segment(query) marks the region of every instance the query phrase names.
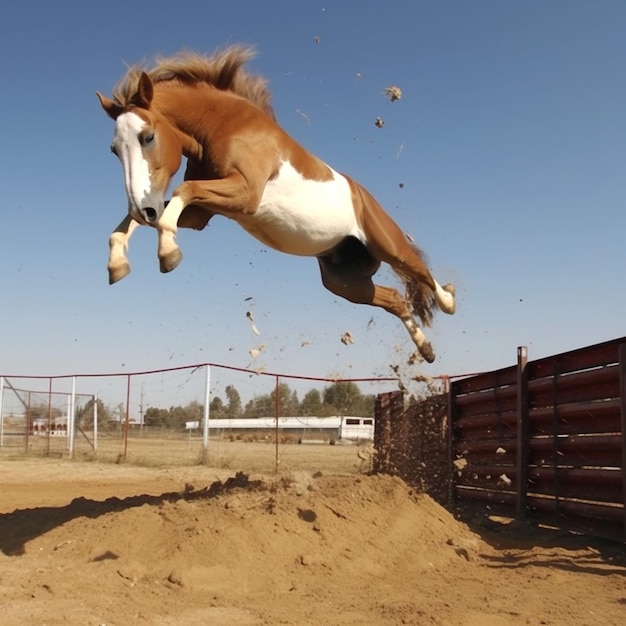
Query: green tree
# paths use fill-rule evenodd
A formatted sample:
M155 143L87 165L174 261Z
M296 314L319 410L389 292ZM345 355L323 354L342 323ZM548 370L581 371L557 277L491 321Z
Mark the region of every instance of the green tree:
M47 420L49 416L54 420L56 418L62 416L62 411L55 407L51 407L46 403L41 402L30 406L29 413L31 421L36 419Z
M322 393L317 389L311 389L305 394L299 407L299 415L304 416L320 416L322 407Z
M298 415L299 403L296 391L292 391L287 383L279 383L278 388L278 416L294 416ZM272 415L276 415L276 395L277 391L275 387L274 389L270 394L271 401L274 407Z
M76 410L76 419L78 424L84 428L92 428L93 426L95 409L97 409L98 429L109 429L113 420L113 416L111 410L105 406L103 402L99 397L95 403L91 397L84 406L78 406Z
M227 402L225 409L226 416L230 418L239 418L242 412L242 404L240 396L236 388L232 385L227 385L225 391Z
M255 396L245 405L244 412L244 417L253 418L275 416L275 405L273 399L269 394L264 394L266 395Z
M227 417L225 408L224 404L222 400L219 396L214 396L209 403L210 419L221 419Z
M144 417L144 421L145 425L154 428L159 428L163 429L168 428L170 415L169 410L155 407L148 407L145 412Z
M345 415L373 416L374 412L374 395L364 396L357 385L352 382L347 381L332 384L324 390L323 398L325 411L332 408L334 414Z

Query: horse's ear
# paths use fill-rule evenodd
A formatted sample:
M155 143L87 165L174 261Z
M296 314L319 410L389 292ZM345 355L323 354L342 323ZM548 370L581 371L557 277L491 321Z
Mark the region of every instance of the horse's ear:
M104 111L114 120L122 113L123 109L122 107L98 92L96 94Z
M146 72L142 72L139 81L137 91L131 99L132 104L141 108L149 109L153 98L154 90L152 81Z

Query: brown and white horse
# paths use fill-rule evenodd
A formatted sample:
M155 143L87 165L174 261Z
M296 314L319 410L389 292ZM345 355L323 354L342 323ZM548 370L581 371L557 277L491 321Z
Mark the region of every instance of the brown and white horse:
M158 230L158 254L161 272L174 270L183 257L175 241L177 227L203 229L214 214L231 218L262 243L282 252L318 258L323 285L333 293L352 302L381 307L401 319L418 349L413 358L434 361L434 352L414 316L429 326L435 305L450 315L456 310L453 285L440 286L431 275L419 250L408 242L404 234L368 191L345 175L340 174L301 146L277 125L266 80L240 68L255 55L252 48L235 44L209 57L187 52L157 61L150 71L133 66L114 89L113 100L97 93L103 109L116 123L111 149L121 161L128 200L128 214L110 237L109 280L111 284L125 277L131 270L125 254L130 236L138 225L150 225ZM382 261L390 265L406 285L406 295L402 295L394 288L375 284L372 279ZM184 181L175 189L169 202L164 199L169 184L184 156L188 159Z

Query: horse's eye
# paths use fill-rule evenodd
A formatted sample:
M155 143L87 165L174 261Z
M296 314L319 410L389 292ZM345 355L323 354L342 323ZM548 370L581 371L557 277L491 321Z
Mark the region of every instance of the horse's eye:
M149 145L153 142L155 137L154 133L150 133L145 135L141 137L141 142L144 147Z

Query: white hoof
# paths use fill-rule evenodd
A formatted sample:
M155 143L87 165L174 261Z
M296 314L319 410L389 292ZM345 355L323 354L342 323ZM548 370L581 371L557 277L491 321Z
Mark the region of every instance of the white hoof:
M177 248L165 256L159 258L160 266L160 270L162 273L166 273L170 272L176 268L180 263L182 259L182 255L181 250Z

